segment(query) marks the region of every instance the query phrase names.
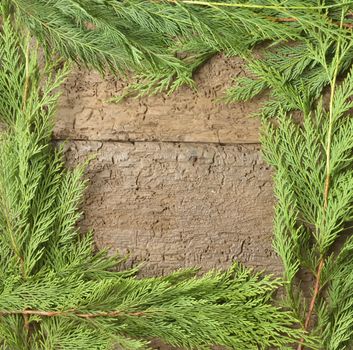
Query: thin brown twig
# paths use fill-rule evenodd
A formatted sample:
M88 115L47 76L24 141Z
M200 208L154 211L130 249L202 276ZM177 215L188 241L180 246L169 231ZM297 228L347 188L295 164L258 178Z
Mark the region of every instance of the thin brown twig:
M80 318L89 319L103 317L110 317L131 316L135 316L140 317L146 314L143 312L133 312L127 313L120 311L103 312L93 313L81 313L74 311L54 311L34 310L30 310L26 309L26 310L2 311L0 311L0 317L8 316L13 315L22 315L23 317L34 316L46 317L75 316Z
M297 19L296 18L288 17L265 17L268 19L274 22L297 22Z
M253 6L246 4L240 4L220 3L190 0L182 0L181 3L189 4L193 5L208 6L212 7L216 6L220 6L246 8L252 8L257 9L274 8L276 9L277 7L268 6L254 5ZM274 22L297 22L297 19L292 17L272 17L268 16L266 18ZM332 21L332 23L338 26L344 27L348 29L353 29L353 23L347 22L342 23L338 21ZM178 1L176 0L167 0L168 2L173 3L178 3ZM351 12L347 14L347 17L352 17L353 13Z
M287 22L297 22L297 19L292 17L268 17L266 18L274 22L284 23ZM352 29L353 27L353 23L349 22L344 22L343 24L342 22L342 27L344 27L348 29ZM340 23L336 21L333 21L332 23L338 26L340 25Z
M315 279L314 291L311 299L307 315L305 321L304 326L304 330L307 331L309 327L310 323L313 313L317 297L318 297L320 290L320 281L322 272L324 265L324 258L322 258L319 263ZM301 338L298 344L297 350L302 350L303 346L304 339L302 338Z
M324 189L323 200L324 201L323 208L324 213L326 212L328 205L329 194L330 190L331 174L331 148L333 132L334 114L333 116L334 99L336 88L337 77L338 73L339 65L340 60L338 58L331 80L330 98L329 109L329 125L326 148L326 173ZM314 289L305 321L304 325L304 329L306 332L309 328L310 323L313 313L315 304L320 291L320 284L322 271L325 263L325 259L323 254L321 254L320 259L315 277ZM340 54L341 46L341 42L339 39L338 41L336 54ZM302 350L303 346L303 341L302 338L298 345L297 350ZM344 25L344 17L342 12L340 24L341 29ZM325 220L325 214L324 216L324 222Z
M313 296L310 303L308 312L305 320L304 329L308 329L313 312L315 304L315 302L320 290L320 281L322 272L324 265L324 259L322 258L319 263L317 271L315 284L314 289Z

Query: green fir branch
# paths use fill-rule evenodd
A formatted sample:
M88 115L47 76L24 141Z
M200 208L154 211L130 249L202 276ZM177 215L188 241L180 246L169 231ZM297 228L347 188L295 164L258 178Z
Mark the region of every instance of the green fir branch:
M285 348L305 335L303 331L294 327L298 321L291 312L274 305L271 298L273 293L281 284L279 280L252 272L237 264L224 273L215 271L199 276L196 270L179 271L169 276L141 279L131 276L132 271L118 271L120 258L107 256L106 252L94 253L93 234L79 235L76 225L80 215L79 208L87 182L83 180L84 166L68 170L64 165L62 148L53 146L50 141L54 124L58 90L67 73L67 67L47 62L44 67L39 65L39 55L28 38L16 29L8 18L4 18L0 38L0 92L0 119L5 127L0 136L0 345L5 350L112 349L116 346L132 350L150 348L149 341L158 338L170 345L187 349L211 349L214 344L232 349L250 349Z

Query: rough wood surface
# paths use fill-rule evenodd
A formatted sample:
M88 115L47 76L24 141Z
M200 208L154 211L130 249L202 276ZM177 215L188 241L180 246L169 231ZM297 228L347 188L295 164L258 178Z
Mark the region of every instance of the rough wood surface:
M140 142L136 143L77 141L68 144L67 156L70 162L80 162L91 153L97 153L97 158L90 165L88 175L91 181L87 193L84 207L85 215L81 225L85 228L93 228L98 246L107 247L112 251L131 254L130 263L145 263L142 274L153 275L163 274L181 267L200 266L204 271L213 268L227 268L235 259L247 265L274 272L279 272L279 264L271 248L271 226L273 210L273 200L270 170L261 159L258 146L252 145L205 145L197 144Z
M205 142L210 143L258 143L258 119L248 117L258 109L260 101L227 105L218 101L223 95L225 90L231 83L234 77L245 74L243 67L244 62L238 58L215 57L198 72L196 79L198 90L194 91L188 88L182 88L170 96L164 94L138 99L129 99L118 104L106 103L108 99L121 93L125 83L111 78L104 80L95 72L77 71L71 75L64 87L59 109L57 127L55 133L55 137L60 139L65 138L98 140L135 141Z
M168 97L164 95L138 99L130 99L118 105L111 105L103 101L119 92L124 84L109 78L103 80L95 73L79 70L73 73L64 87L54 138L59 139L69 139L67 156L70 162L79 162L92 152L97 152L97 159L91 163L87 176L91 179L83 208L85 215L81 225L86 229L93 228L98 246L130 255L129 264L144 262L142 275L163 274L180 267L198 266L204 269L229 267L234 259L261 270L279 272L280 265L271 247L272 232L273 200L270 170L261 159L258 141L258 121L248 116L258 108L260 101L252 103L227 105L215 102L231 82L231 78L244 73L242 60L216 57L200 70L196 77L198 91L183 89Z

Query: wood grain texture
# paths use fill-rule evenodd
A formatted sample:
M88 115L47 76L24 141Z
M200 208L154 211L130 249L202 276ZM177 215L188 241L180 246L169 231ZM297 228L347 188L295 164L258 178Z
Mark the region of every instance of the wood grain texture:
M253 145L204 145L200 144L139 142L135 143L75 141L67 145L67 156L69 164L80 162L92 153L97 153L97 158L91 163L87 175L90 181L84 205L85 214L81 224L83 228L93 228L98 246L125 254L131 254L129 264L144 263L142 275L155 275L164 274L181 267L200 266L204 271L213 268L228 268L234 259L260 270L264 269L275 273L280 271L280 265L271 247L273 206L274 202L272 191L271 173L260 157L259 146Z
M252 102L227 105L219 101L227 87L231 85L233 78L245 74L243 67L245 62L238 58L228 58L216 56L196 73L197 92L185 87L170 96L163 94L137 99L131 98L118 104L106 103L109 98L120 94L125 85L123 82L113 78L102 79L97 73L84 70L76 70L69 78L64 86L58 114L55 137L59 139L66 138L98 140L131 141L188 142L221 143L258 143L258 120L249 116L259 109L261 101L257 100Z
M258 142L258 121L249 115L257 110L262 101L229 105L216 102L234 77L245 74L242 59L219 57L214 58L201 69L196 76L198 91L183 88L171 96L160 95L137 99L130 99L118 105L109 104L104 101L119 93L124 86L124 82L109 78L103 79L95 73L77 69L70 77L63 90L54 137L58 140L69 139L67 146L67 159L70 164L76 164L92 153L97 153L97 158L90 165L86 176L91 179L83 206L84 217L80 225L85 229L94 228L96 242L99 247L108 247L110 251L130 255L129 265L143 263L142 275L161 275L181 267L199 266L204 271L212 268L227 269L235 259L259 270L280 273L280 264L271 247L274 197L272 193L271 172L261 158Z

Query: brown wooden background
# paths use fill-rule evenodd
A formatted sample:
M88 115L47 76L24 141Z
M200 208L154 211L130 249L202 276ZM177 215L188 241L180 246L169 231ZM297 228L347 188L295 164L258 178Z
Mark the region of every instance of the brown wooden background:
M55 138L59 140L69 139L67 146L69 163L81 161L90 153L97 153L97 158L91 164L87 175L90 181L83 208L85 213L81 224L84 229L93 228L98 246L130 255L129 264L144 262L142 275L164 274L180 267L200 266L203 270L228 267L234 259L260 270L279 272L280 265L271 247L273 208L274 201L272 192L271 171L261 158L260 147L258 143L258 121L250 116L259 106L261 101L228 105L216 102L233 78L244 73L243 61L215 56L196 76L198 91L185 88L170 96L162 95L138 99L130 99L117 105L106 103L107 99L120 93L125 84L112 78L103 79L96 73L77 69L70 77L65 85L59 107Z

